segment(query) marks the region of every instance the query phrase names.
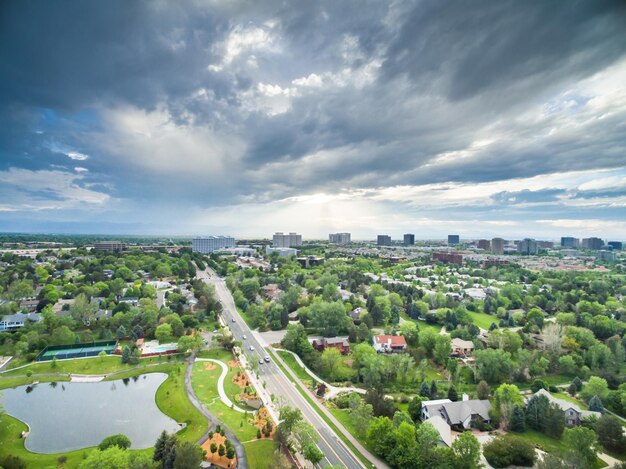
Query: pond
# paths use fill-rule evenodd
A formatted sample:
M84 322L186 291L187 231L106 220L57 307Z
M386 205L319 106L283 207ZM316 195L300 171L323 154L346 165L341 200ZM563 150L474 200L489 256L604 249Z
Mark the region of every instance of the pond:
M162 431L175 432L181 428L178 423L161 412L155 403L155 395L158 388L168 376L163 373L149 373L128 379L91 383L73 383L69 382L43 383L31 386L22 386L4 390L0 393L6 412L29 425L31 434L25 439L25 447L30 451L37 453L59 453L97 445L108 435L123 433L131 439L133 449L151 448Z

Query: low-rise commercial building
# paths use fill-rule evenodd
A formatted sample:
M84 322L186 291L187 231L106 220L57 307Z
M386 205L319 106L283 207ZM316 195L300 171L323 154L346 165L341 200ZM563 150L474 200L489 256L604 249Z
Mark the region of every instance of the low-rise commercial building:
M235 241L234 237L228 236L210 236L206 237L192 238L192 251L204 254L209 254L217 250L235 247Z
M459 264L459 265L463 263L463 255L459 253L455 252L436 252L432 254L433 261L438 262L446 263Z
M93 250L98 251L122 251L126 245L120 241L103 241L101 242L94 243Z

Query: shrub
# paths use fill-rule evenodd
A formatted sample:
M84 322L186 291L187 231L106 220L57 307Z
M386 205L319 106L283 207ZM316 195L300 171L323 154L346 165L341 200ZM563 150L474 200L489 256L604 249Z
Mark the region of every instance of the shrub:
M106 450L108 448L113 446L117 446L122 449L127 449L131 446L131 442L129 438L125 435L121 434L116 434L107 437L99 444L98 449L102 451Z
M488 462L494 467L498 468L502 468L513 465L528 467L532 467L535 460L535 451L533 445L524 440L517 437L509 436L499 436L484 446L483 453Z
M262 436L261 431L259 428L257 431L257 439L260 439Z

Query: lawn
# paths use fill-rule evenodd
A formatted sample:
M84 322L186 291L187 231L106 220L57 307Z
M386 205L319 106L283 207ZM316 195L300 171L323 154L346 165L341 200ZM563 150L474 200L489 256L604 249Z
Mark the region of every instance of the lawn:
M499 320L496 316L478 312L468 311L468 314L471 318L473 323L477 326L488 331L492 323L498 324Z
M525 432L521 433L516 433L515 435L529 442L545 452L552 453L556 453L556 454L568 451L570 449L562 439L555 439L535 430L529 429L527 428ZM598 459L594 467L599 468L607 466L604 462Z
M263 440L256 440L247 442L243 444L246 454L248 465L251 469L270 469L274 467L275 453L277 446L273 440L261 439Z
M314 379L298 364L294 356L290 353L285 351L277 350L283 360L287 365L302 381L308 385L313 382Z
M583 410L588 410L588 409L587 405L583 402L571 396L567 393L563 392L560 392L556 393L551 393L555 398L561 399L576 405L582 409Z
M192 384L195 394L203 405L229 428L234 432L241 441L248 441L256 438L257 430L253 423L253 416L252 411L247 415L229 408L220 400L217 388L217 382L222 370L219 365L213 364L216 368L208 369L211 362L196 362L193 367L192 374ZM231 398L241 389L232 383L232 378L235 374L238 368L231 368L225 379L225 391Z
M187 427L176 434L184 441L197 441L207 428L204 418L188 399L183 385L185 366L175 363L165 363L151 368L147 372L161 372L168 373L168 377L158 389L155 397L158 407L166 414L179 422L187 422ZM59 456L66 456L67 460L63 467L68 469L76 468L93 448L87 448L59 454L39 454L30 452L24 448L24 440L20 438L21 432L27 430L26 424L4 413L0 418L0 456L14 455L19 457L26 463L26 467L57 467ZM32 377L21 376L9 379L0 380L0 386L4 388L26 384L33 381ZM145 370L135 370L116 376L107 377L110 380L143 374ZM41 382L67 380L67 377L46 377L35 379ZM152 449L145 449L140 452L151 453Z
M105 374L137 368L157 363L180 360L179 355L173 358L163 357L151 357L140 359L139 364L122 364L120 356L112 355L104 357L97 357L63 360L55 361L37 362L24 368L16 369L10 369L4 372L0 373L0 377L11 376L18 376L23 375L30 371L34 374Z
M427 323L429 322L419 320L415 321L416 320L412 320L408 320L416 323L419 332L420 331L431 330L437 334L439 334L441 330L442 327L440 325L432 324Z

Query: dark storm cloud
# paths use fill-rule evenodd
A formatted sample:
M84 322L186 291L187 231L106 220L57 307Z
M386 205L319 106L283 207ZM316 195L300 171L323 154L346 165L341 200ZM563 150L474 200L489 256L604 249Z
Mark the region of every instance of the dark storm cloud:
M442 77L444 95L453 100L467 99L482 93L497 94L499 98L508 101L507 94L534 94L565 79L570 80L585 76L605 66L623 54L626 47L624 28L626 4L620 0L602 0L596 1L574 0L565 2L551 1L534 1L520 2L512 0L495 2L487 0L468 3L452 1L421 2L415 5L387 52L384 67L387 77L406 74L419 85L425 85L427 81L439 82Z
M298 194L437 183L480 183L569 171L624 167L626 146L626 107L617 102L600 117L592 96L565 93L582 80L606 70L626 54L626 4L620 1L517 2L507 1L308 2L158 2L142 1L64 2L6 1L0 10L0 170L63 171L67 186L51 188L55 201L73 186L108 195L135 214L157 206L178 215L180 206L211 207L246 201L270 202ZM492 197L494 201L507 204L512 211L519 203L555 203L568 187L535 191L505 191ZM476 146L476 142L497 135L489 145ZM83 153L87 159L76 161L70 154Z

